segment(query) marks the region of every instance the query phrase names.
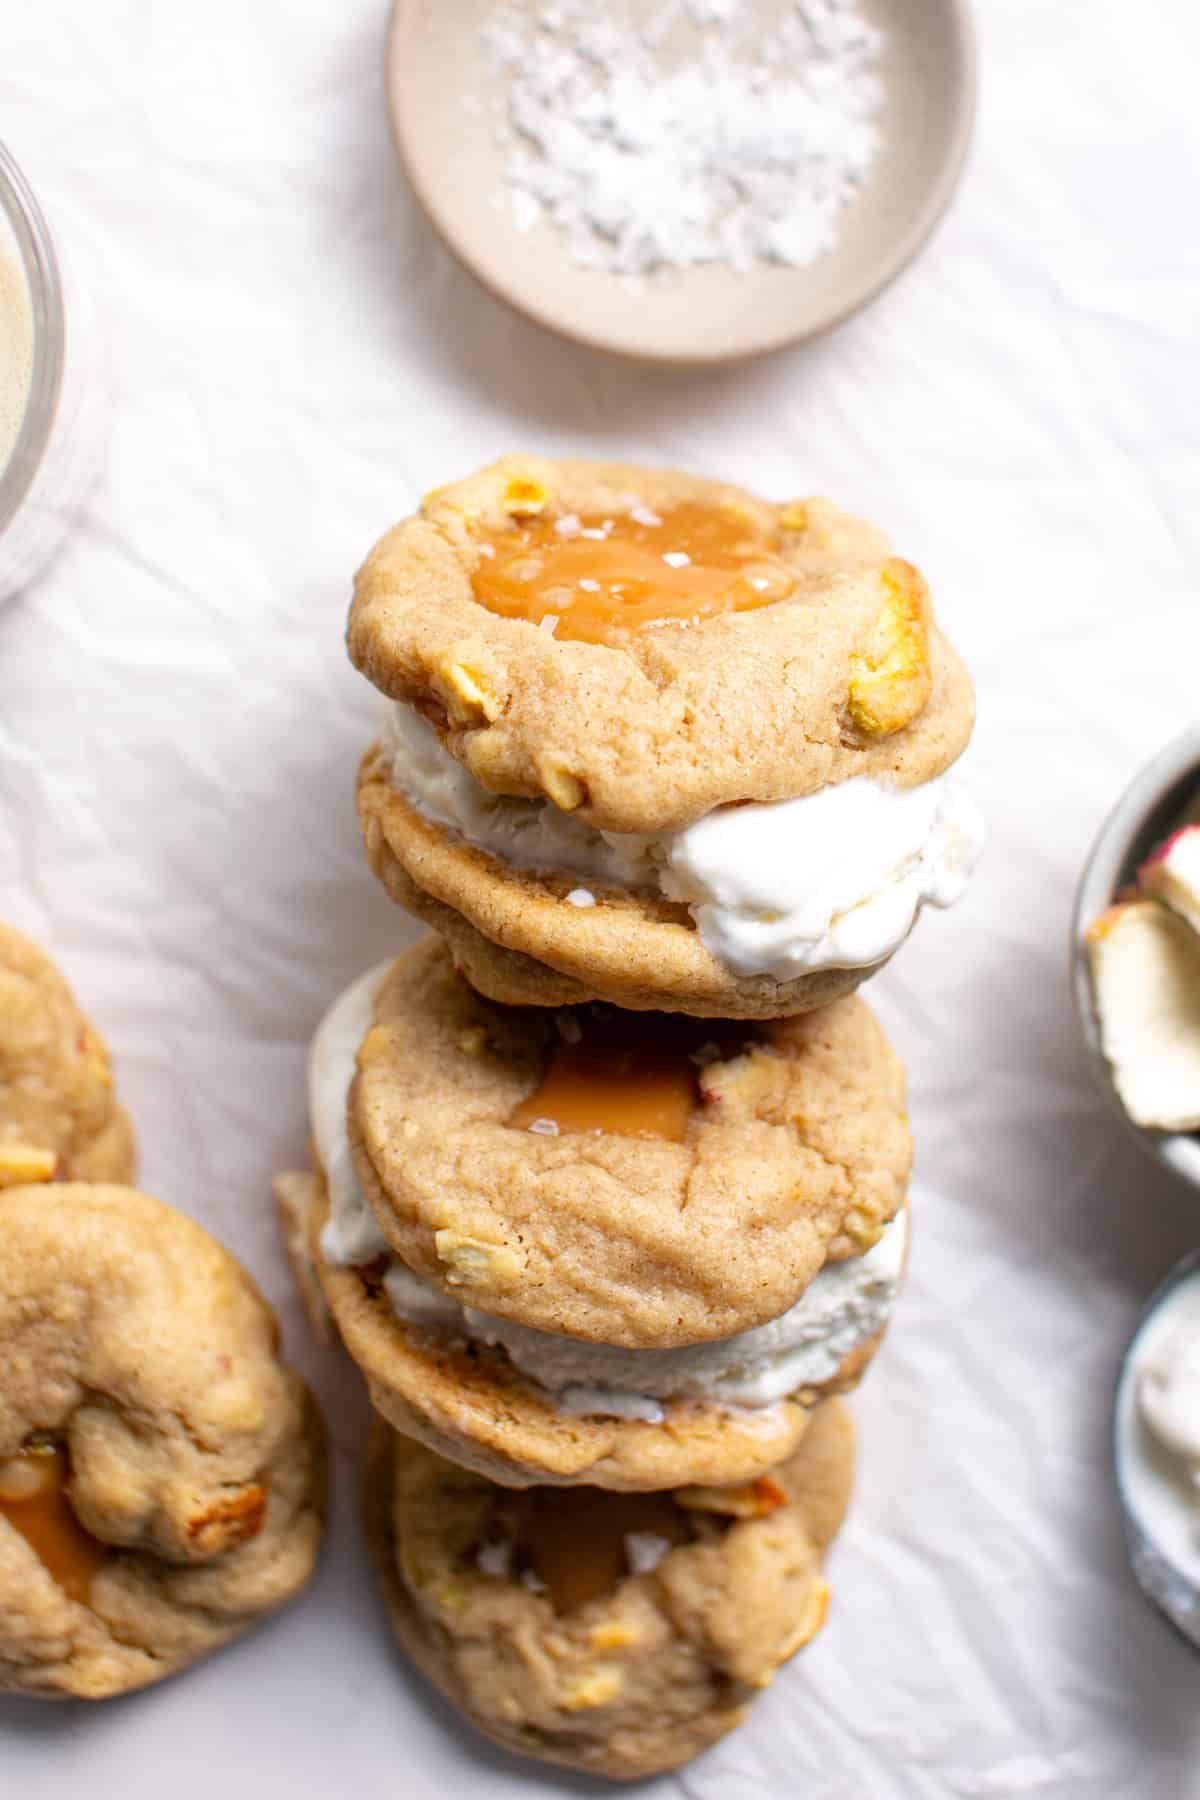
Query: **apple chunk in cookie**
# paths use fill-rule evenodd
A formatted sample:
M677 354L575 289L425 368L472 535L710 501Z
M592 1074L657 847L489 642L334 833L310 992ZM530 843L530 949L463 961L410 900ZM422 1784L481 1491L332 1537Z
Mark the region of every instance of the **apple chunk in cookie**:
M1115 904L1090 926L1086 940L1102 1043L1120 1100L1133 1123L1143 1127L1172 1132L1200 1129L1200 938L1178 914L1150 899Z

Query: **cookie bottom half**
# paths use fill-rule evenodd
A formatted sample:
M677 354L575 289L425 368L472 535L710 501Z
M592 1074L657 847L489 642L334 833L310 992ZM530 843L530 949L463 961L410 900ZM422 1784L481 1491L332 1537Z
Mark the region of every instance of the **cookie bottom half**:
M820 1406L800 1449L768 1476L730 1489L695 1488L640 1495L535 1488L516 1495L415 1445L376 1421L369 1450L364 1497L366 1530L395 1636L416 1665L479 1730L512 1751L616 1780L639 1779L684 1764L742 1722L750 1702L823 1624L829 1597L822 1560L846 1512L853 1477L854 1439L850 1416L838 1401Z
M441 933L471 984L490 999L509 1005L558 1006L601 1000L631 1011L661 1010L717 1019L773 1019L815 1010L855 990L883 965L816 969L782 981L768 975L736 975L705 946L685 907L650 896L595 887L596 905L580 909L566 900L573 881L518 869L455 838L447 829L423 818L392 783L383 752L377 745L365 758L359 775L358 808L368 862L392 898Z

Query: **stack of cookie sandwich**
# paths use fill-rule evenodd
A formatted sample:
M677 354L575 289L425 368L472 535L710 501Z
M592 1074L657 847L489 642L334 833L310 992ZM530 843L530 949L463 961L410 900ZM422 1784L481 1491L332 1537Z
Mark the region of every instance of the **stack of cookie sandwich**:
M419 1664L491 1736L533 1755L622 1778L676 1765L727 1730L824 1617L823 1556L848 1500L854 1446L839 1394L857 1383L884 1331L905 1265L910 1144L901 1066L856 988L899 947L925 901L949 905L965 884L980 841L975 810L947 773L967 743L974 713L970 678L934 624L924 580L876 531L819 500L774 507L726 485L648 469L513 457L433 496L378 544L359 577L348 634L352 658L391 701L383 734L362 765L358 803L368 858L389 892L436 933L338 998L315 1037L310 1067L315 1173L278 1183L299 1270L364 1373L378 1417L366 1491L369 1529L397 1633Z

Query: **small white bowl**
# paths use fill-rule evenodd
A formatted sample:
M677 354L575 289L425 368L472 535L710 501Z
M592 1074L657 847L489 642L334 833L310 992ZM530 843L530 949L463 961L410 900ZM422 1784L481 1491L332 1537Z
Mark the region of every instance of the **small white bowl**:
M645 361L707 365L737 360L820 334L849 316L889 285L921 249L949 205L965 164L975 113L976 47L970 0L864 0L864 11L884 31L882 147L860 195L845 209L836 248L802 269L759 265L743 274L724 267L698 267L633 288L616 275L576 268L548 224L518 232L503 190L501 150L484 96L497 90L480 48L480 28L497 0L396 0L386 55L387 95L396 145L416 194L448 246L485 286L538 323L587 345ZM662 12L662 0L619 0L624 15L649 19ZM752 0L765 31L780 17L780 0Z
M1087 927L1115 900L1119 891L1135 879L1138 868L1156 846L1200 808L1200 730L1190 730L1170 744L1132 782L1100 830L1079 883L1074 906L1071 948L1072 978L1078 1019L1098 1079L1118 1114L1145 1149L1193 1186L1200 1188L1200 1134L1156 1132L1132 1123L1117 1094L1110 1066L1104 1054L1096 1012L1086 942Z
M1147 1349L1164 1308L1175 1300L1182 1286L1194 1284L1200 1273L1200 1252L1194 1252L1174 1267L1147 1302L1122 1362L1113 1410L1112 1433L1113 1466L1125 1537L1133 1572L1146 1598L1175 1628L1193 1649L1200 1650L1200 1550L1191 1545L1191 1522L1186 1516L1182 1494L1176 1493L1174 1476L1151 1440L1139 1416L1136 1389L1137 1364Z

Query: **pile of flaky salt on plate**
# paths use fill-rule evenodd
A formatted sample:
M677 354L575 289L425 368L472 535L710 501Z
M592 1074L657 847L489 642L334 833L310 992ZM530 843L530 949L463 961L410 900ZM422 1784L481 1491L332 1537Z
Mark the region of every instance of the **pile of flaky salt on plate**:
M497 138L507 152L503 173L518 230L546 223L558 233L572 263L632 281L706 264L746 271L758 262L801 268L836 248L843 212L865 183L881 145L883 36L854 0L789 0L766 30L761 9L742 0L667 0L633 9L596 7L590 0L558 0L553 4L502 0L483 23L481 42L486 61L505 81ZM691 45L682 59L665 53L676 32Z
M1168 1132L1200 1131L1200 824L1188 824L1168 838L1139 869L1136 883L1092 923L1086 935L1096 1009L1104 1052L1112 1069L1115 1088L1128 1116L1138 1126Z

